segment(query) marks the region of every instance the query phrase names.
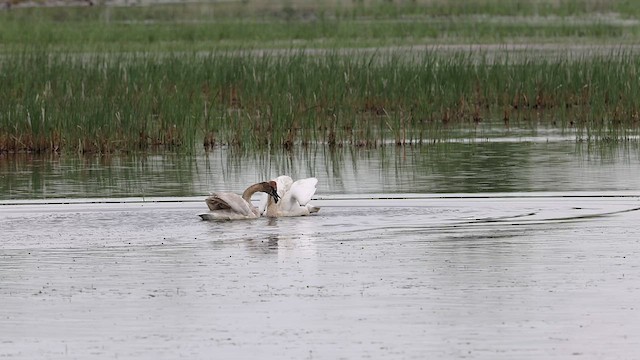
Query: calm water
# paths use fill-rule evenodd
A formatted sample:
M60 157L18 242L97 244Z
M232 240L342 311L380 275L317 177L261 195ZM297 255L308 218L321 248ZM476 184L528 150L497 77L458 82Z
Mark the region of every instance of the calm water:
M239 154L223 149L193 156L151 155L125 158L27 157L0 158L0 335L0 358L90 358L261 358L294 359L383 358L496 359L633 358L640 350L640 268L639 264L640 151L633 145L595 147L563 141L503 142L467 144L445 144L421 148L331 151L324 149L266 155ZM241 191L247 184L285 173L295 177L316 176L321 180L314 203L323 209L312 217L228 222L201 222L196 215L206 209L202 199L211 190Z
M499 142L441 144L417 148L347 149L331 150L323 147L270 154L240 153L227 149L218 149L211 153L201 153L191 156L153 154L125 157L39 156L24 155L0 158L0 200L67 198L128 197L205 196L211 191L242 191L247 185L284 174L297 178L314 176L320 179L317 195L352 194L539 192L552 191L568 192L581 191L640 191L640 149L637 144L607 145L591 145L569 141L546 142L543 138L533 142L514 142L507 139Z

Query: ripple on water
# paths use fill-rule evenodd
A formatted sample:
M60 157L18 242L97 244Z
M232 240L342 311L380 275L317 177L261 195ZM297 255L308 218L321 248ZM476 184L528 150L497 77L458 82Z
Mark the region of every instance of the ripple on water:
M5 334L0 356L39 357L208 357L213 351L221 357L246 357L259 353L271 358L348 357L455 358L473 356L488 358L505 354L518 358L563 358L576 352L598 359L606 347L608 356L625 357L640 345L640 322L636 322L640 248L636 233L638 198L633 196L571 197L543 194L513 194L509 196L415 196L380 199L373 196L316 199L322 211L311 217L228 222L204 222L196 216L204 207L201 201L96 203L0 205L0 283L1 312L0 333Z

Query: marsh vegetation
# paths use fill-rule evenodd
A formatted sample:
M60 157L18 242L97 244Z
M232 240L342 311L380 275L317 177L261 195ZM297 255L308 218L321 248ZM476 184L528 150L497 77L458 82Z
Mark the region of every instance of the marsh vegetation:
M221 3L115 6L111 3L91 7L23 8L16 6L0 13L0 41L3 53L0 62L0 152L54 152L107 153L162 148L190 150L225 145L250 149L279 148L313 144L368 147L430 143L461 137L484 137L489 132L534 131L548 127L581 140L635 140L640 113L637 103L639 62L633 45L640 33L639 12L624 2L566 1L503 2L488 0L473 3L434 1L275 2L257 1ZM442 52L424 45L455 44L524 44L532 42L554 44L559 50L570 41L594 49L614 39L621 45L595 55L544 57L534 49L513 53L505 50L499 56L482 50ZM390 46L404 46L405 52L385 51Z
M348 145L374 147L389 141L400 145L430 142L460 136L470 129L477 135L492 129L532 129L553 127L587 139L627 139L636 135L640 116L636 101L640 92L638 77L640 59L622 54L562 62L533 61L514 64L507 61L486 64L462 55L444 57L426 52L410 58L391 55L347 56L333 54L316 56L293 52L282 56L219 53L202 55L89 55L78 57L57 54L27 53L5 56L0 119L0 151L47 151L108 152L163 147L228 145L250 148L287 147L320 143L336 146Z

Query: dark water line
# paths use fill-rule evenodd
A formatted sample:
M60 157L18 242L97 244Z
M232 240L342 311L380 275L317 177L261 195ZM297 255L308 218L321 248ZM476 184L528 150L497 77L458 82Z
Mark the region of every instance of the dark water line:
M612 193L573 192L561 194L557 193L536 193L519 192L515 193L455 194L392 194L370 195L366 194L354 196L334 195L314 196L311 201L331 201L332 205L323 205L332 207L353 206L346 202L357 201L380 200L386 201L417 200L444 200L513 199L525 198L530 199L587 199L591 198L610 199L627 199L640 198L640 193L622 193L618 192ZM88 205L111 204L195 204L204 202L205 195L201 197L187 197L183 198L169 197L153 197L140 199L127 197L127 198L65 199L60 198L24 200L0 200L0 207L5 206L57 205ZM389 206L389 204L367 204L367 206L374 207ZM415 207L415 204L398 204L397 207Z

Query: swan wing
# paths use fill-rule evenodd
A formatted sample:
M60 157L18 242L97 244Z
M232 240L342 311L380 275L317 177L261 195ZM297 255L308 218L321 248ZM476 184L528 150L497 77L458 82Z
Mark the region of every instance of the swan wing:
M246 202L242 197L234 193L215 193L209 197L205 200L208 206L211 211L231 210L231 211L243 216L247 216L256 217L251 205Z
M277 177L274 181L276 182L277 186L277 191L279 196L282 197L289 191L293 183L293 181L291 177L286 175L284 175Z
M281 200L282 204L280 209L286 211L291 211L307 204L315 193L318 180L315 178L308 178L304 179L301 179L294 182Z

